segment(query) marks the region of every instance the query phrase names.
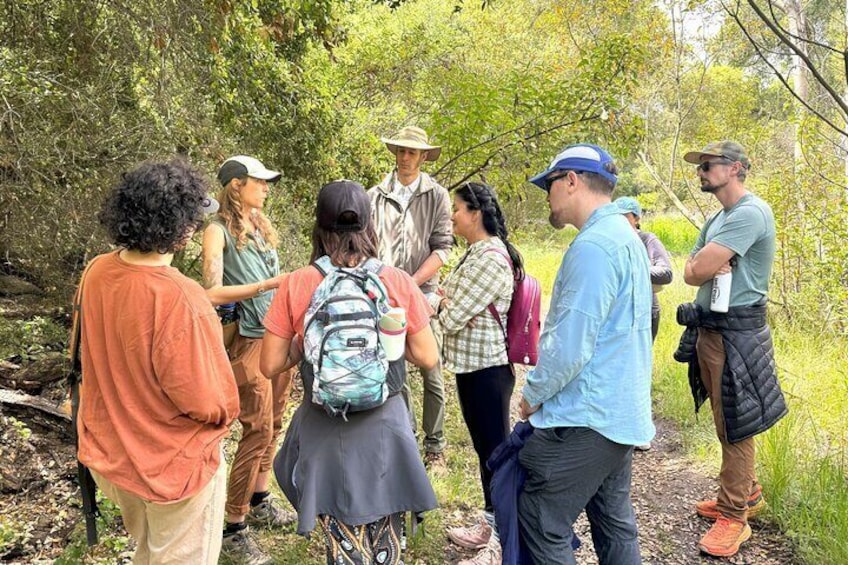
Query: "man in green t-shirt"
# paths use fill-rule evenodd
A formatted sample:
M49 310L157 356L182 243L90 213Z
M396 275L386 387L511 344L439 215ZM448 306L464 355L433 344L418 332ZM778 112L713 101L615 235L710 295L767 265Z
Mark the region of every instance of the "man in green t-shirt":
M696 165L702 191L713 194L723 208L709 218L701 230L695 246L685 266L684 279L687 284L698 287L696 303L709 313L713 280L717 275L732 273L729 308L732 315L734 308L744 307L765 308L769 282L775 251L775 226L772 211L767 203L746 190L744 184L750 165L745 149L733 140L709 144L701 151L688 152L683 159ZM722 446L722 463L718 499L699 502L696 508L698 514L717 521L700 541L700 550L711 555L725 557L735 554L752 533L746 521L766 506L755 474L755 449L753 436L730 443L726 427L733 424L723 412L723 405L728 407L728 387L722 387L722 378L725 371L725 336L721 331L700 327L698 331L697 352L702 381L710 398L716 430ZM767 381L768 386L776 386L776 381Z

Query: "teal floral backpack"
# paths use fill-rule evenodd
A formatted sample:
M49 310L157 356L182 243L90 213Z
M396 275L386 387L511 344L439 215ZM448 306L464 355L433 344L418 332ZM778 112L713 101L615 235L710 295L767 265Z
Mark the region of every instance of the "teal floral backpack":
M304 359L313 368L312 401L321 406L332 416L340 416L347 420L346 413L368 410L381 405L386 401L389 392L387 382L389 362L379 338L379 320L390 308L386 287L377 276L383 265L373 257L355 268L340 268L333 265L328 256L323 256L313 264L324 277L312 296L304 321Z

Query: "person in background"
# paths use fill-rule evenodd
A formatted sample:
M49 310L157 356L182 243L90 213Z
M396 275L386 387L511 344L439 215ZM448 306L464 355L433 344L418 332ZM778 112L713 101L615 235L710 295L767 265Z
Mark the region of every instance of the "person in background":
M641 230L642 208L636 199L629 197L620 197L614 202L628 220L647 250L650 264L650 271L653 294L651 316L651 329L652 341L656 340L660 319L660 306L657 293L662 290L662 286L670 284L673 278L670 256L660 240L655 234Z
M393 138L381 138L395 158L396 168L384 178L382 182L369 190L378 245L378 257L385 264L399 268L408 273L426 296L434 309L438 303L439 269L447 262L453 242L450 217L450 198L446 189L420 169L424 162L437 160L442 148L430 144L425 130L412 126L402 128ZM444 472L446 468L444 453L446 443L444 432L445 399L441 363L422 371L424 389L422 427L424 435L425 465L437 472ZM412 425L417 427L408 383L403 395L409 409ZM438 324L433 319L432 328L438 339Z
M484 521L469 527L456 527L448 530L449 539L461 547L482 550L473 560L459 561L460 565L501 564L501 548L496 531L490 487L492 474L485 464L492 453L510 434L510 402L515 382L515 375L508 361L503 330L489 309L495 307L502 320L506 320L512 297L515 278L513 268L520 278L523 273L523 261L517 249L509 242L505 219L493 190L488 185L468 182L454 191L452 220L454 233L468 242L468 250L443 284L438 311L438 317L443 337L443 354L446 368L454 373L461 410L478 457L479 470L484 499Z
M685 266L684 279L687 284L698 288L695 304L706 314L697 330L696 353L702 391L710 399L716 432L721 444L722 460L718 498L696 503L698 515L716 521L699 542L700 551L718 557L732 557L752 534L748 520L764 508L765 502L756 474L754 436L768 429L788 412L775 371L773 343L766 316L769 281L775 254L776 232L772 210L767 203L746 189L744 184L751 165L744 147L732 140L710 143L703 150L686 153L684 160L695 165L702 191L713 195L723 207L706 221ZM729 309L725 315L710 311L712 284L715 277L732 271ZM703 396L696 394L696 403Z
M220 443L238 412L235 381L221 338L220 323L201 286L170 266L175 252L183 248L202 222L205 213L217 210L217 202L207 196L208 184L197 171L182 161L146 164L124 174L106 199L98 218L111 239L120 249L95 258L86 272L79 301L84 320L81 326L81 402L78 415L79 460L88 467L101 491L119 507L125 528L137 543L133 563L190 563L216 565L221 548L220 525L223 519L227 469Z
M282 424L282 418L291 385L291 374L287 372L263 375L259 366L261 343L264 332L263 322L275 290L286 275L280 275L276 231L262 210L269 191L268 183L278 181L282 173L269 170L257 159L246 156L236 156L224 161L217 175L222 187L219 198L221 203L220 211L205 229L203 240L203 274L207 295L214 305L237 303L238 329L229 353L238 388L242 432L231 468L226 507L226 524L223 535L223 552L234 559L257 565L271 562L271 558L263 552L249 532L249 525L276 528L295 521L295 514L280 507L269 491L273 459Z
M274 463L274 472L281 488L298 513L298 533L308 537L318 520L324 534L327 564L352 563L397 565L401 560L404 512L422 513L437 506L400 391L406 378L406 362L401 358L390 363L387 379L389 396L383 404L369 410L346 413L346 418L329 415L325 408L312 401L313 365L307 361L300 363L304 399L295 413ZM265 319L266 332L262 342L261 369L267 374L281 373L301 361L305 317L313 294L324 278L314 263L326 255L335 267L355 267L377 256L377 241L371 217L371 202L362 185L346 179L326 184L318 194L310 265L294 271L282 282ZM401 269L383 265L378 274L388 292L390 305L405 309L407 324L405 360L427 370L438 363L437 345L429 325L432 310L414 280Z
M660 319L660 306L657 294L662 289L661 287L672 282L673 274L669 255L662 243L655 234L641 230L641 224L642 208L636 199L629 197L620 197L614 201L636 232L647 250L650 266L650 275L653 291L651 317L651 328L652 342L656 340ZM637 451L647 451L651 449L651 443L636 446Z
M521 532L536 565L576 564L572 547L573 523L584 509L589 519L594 546L600 565L635 565L641 563L636 521L630 497L633 446L648 443L654 435L650 394L652 359L650 328L651 292L648 258L644 246L610 199L617 181L617 169L611 156L597 145L581 144L566 147L543 172L529 180L547 192L551 225L558 230L571 223L579 230L564 257L553 286L551 302L540 339L539 363L528 372L519 407L521 418L528 418L535 429L518 456L528 475L518 503Z

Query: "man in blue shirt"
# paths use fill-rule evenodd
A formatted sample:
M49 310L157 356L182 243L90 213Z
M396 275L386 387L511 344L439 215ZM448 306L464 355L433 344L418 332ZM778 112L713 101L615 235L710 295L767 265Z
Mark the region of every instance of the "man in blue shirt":
M555 157L547 169L529 181L547 191L551 225L558 230L570 223L580 230L565 255L554 284L550 308L540 340L540 363L528 373L520 406L520 417L529 419L536 430L519 455L529 475L519 502L520 528L536 564L576 564L571 545L573 523L584 508L591 524L594 545L601 565L631 565L641 563L635 517L630 498L631 471L633 446L649 443L654 436L650 397L651 369L651 297L650 269L646 249L611 199L618 173L611 156L597 145L582 144L569 146Z

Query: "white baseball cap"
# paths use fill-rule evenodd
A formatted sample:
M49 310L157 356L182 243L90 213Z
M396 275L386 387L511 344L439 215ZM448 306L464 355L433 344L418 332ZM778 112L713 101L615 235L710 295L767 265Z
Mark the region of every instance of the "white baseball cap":
M262 162L255 158L241 155L231 157L224 162L218 172L217 177L222 186L226 186L230 181L236 178L242 178L249 176L254 178L271 182L277 182L281 177L283 173L267 169Z

